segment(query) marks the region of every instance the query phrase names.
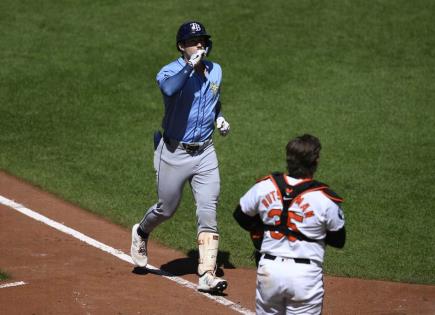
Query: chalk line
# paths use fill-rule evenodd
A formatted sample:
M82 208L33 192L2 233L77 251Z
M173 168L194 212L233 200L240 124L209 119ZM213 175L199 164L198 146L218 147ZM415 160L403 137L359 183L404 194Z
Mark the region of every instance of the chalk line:
M13 209L25 215L43 223L55 229L72 236L92 246L110 254L120 259L133 265L134 264L130 256L119 250L102 243L78 231L68 227L60 223L38 213L14 201L0 195L0 203ZM237 303L231 301L221 296L216 296L197 291L197 285L180 277L175 276L154 266L148 264L147 269L153 270L160 274L164 278L171 280L184 287L194 290L198 293L214 301L242 314L249 315L254 315L255 313Z

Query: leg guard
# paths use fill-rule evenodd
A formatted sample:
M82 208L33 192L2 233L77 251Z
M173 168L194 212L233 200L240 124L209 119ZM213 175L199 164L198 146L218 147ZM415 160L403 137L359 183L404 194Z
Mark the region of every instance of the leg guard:
M201 276L208 272L215 273L216 267L216 261L218 252L219 240L219 236L217 233L207 232L201 232L198 236L199 260L198 268L198 272L199 276Z

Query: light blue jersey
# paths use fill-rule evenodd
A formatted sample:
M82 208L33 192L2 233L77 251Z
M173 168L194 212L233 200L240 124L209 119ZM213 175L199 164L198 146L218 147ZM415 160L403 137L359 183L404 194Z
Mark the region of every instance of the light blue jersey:
M180 57L162 68L157 75L156 80L162 92L165 109L165 113L162 125L166 137L179 141L188 143L197 142L203 142L211 137L215 127L214 124L217 117L220 116L220 87L222 79L222 71L220 65L211 61L203 60L206 69L205 76L199 74Z

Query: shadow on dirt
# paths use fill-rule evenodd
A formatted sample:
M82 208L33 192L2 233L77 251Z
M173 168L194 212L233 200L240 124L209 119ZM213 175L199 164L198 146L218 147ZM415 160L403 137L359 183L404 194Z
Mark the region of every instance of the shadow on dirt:
M187 253L187 257L183 258L176 259L160 266L161 269L173 275L177 276L181 276L189 274L197 274L198 258L198 250L191 250ZM219 251L217 259L217 267L216 276L221 277L225 275L223 269L235 269L235 267L230 261L230 252Z
M151 268L134 267L132 273L140 275L153 274L169 276L181 276L189 274L197 274L198 256L198 250L191 250L187 253L187 257L176 259L166 263L160 266L160 270L150 269ZM230 261L230 253L228 252L219 251L217 259L217 266L216 275L220 277L224 276L224 269L235 269L235 267Z
M190 250L187 255L187 257L176 259L160 266L160 269L155 269L139 267L134 267L132 273L139 275L144 275L151 274L170 277L173 276L181 276L189 274L196 274L197 270L198 254L198 250ZM229 260L230 254L226 252L219 251L218 254L216 275L223 278L224 274L223 268L228 269L235 269L235 267ZM222 292L212 292L211 295L227 296L227 294Z

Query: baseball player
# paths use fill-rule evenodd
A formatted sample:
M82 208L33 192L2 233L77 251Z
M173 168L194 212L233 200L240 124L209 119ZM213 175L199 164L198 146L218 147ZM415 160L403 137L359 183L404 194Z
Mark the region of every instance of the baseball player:
M155 136L154 165L157 177L158 201L148 209L142 220L132 228L131 258L138 267L146 267L148 259L147 241L152 230L166 220L173 216L179 204L183 188L187 181L191 187L196 205L197 227L197 238L199 253L198 273L199 277L198 290L206 292L221 292L227 288L227 281L215 275L219 241L216 212L220 190L220 180L217 157L212 139L215 126L223 137L229 133L230 125L221 114L220 91L222 79L222 71L219 64L206 60L212 50L212 41L203 24L197 21L189 21L179 27L176 37L176 46L181 56L162 68L158 73L156 79L163 96L164 112L162 127L164 131L162 136Z
M324 293L322 264L326 245L341 248L345 245L344 215L340 205L342 201L328 186L312 179L319 161L321 145L318 139L311 135L306 134L289 141L286 147L287 165L288 174L274 173L261 179L241 198L238 206L234 212L234 218L245 229L251 232L254 239L260 235L262 242L259 247L260 253L257 272L256 305L256 314L321 314Z

